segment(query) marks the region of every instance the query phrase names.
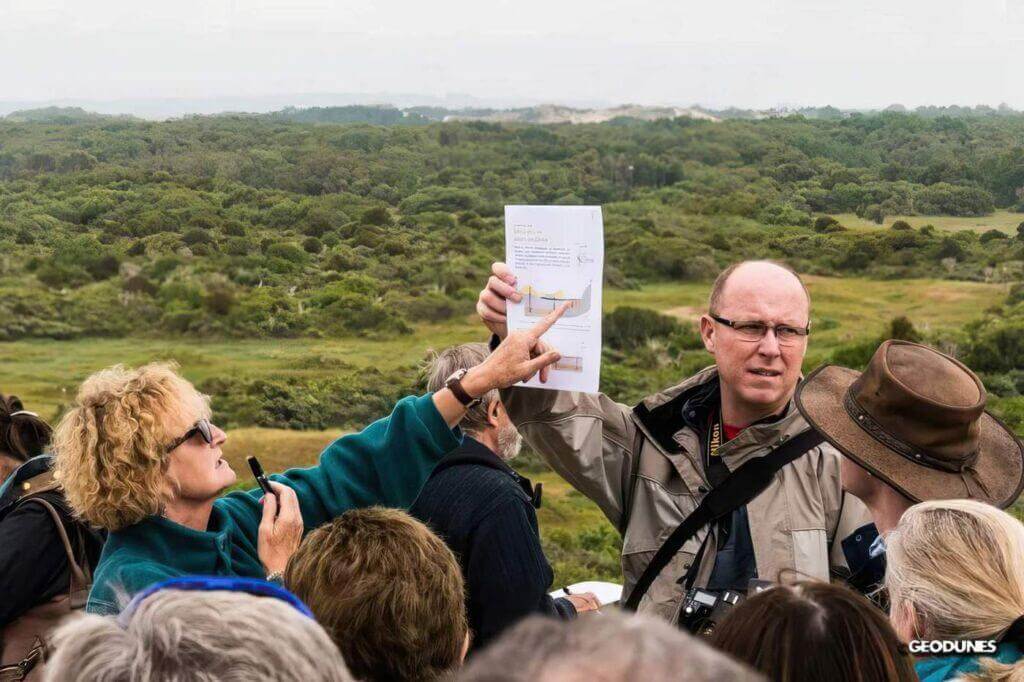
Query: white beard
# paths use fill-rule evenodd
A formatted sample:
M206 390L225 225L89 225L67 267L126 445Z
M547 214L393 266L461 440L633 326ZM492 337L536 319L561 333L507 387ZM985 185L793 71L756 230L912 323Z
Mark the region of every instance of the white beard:
M522 447L523 441L522 437L514 425L510 424L505 427L499 429L497 434L498 454L501 459L505 461L509 461L515 458L519 453Z

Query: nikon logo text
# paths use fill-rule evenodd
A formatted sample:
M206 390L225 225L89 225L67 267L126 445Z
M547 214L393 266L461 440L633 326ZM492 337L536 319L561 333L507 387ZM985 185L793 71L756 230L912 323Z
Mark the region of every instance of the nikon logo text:
M997 642L993 640L914 640L909 643L909 649L912 654L993 654L997 652Z

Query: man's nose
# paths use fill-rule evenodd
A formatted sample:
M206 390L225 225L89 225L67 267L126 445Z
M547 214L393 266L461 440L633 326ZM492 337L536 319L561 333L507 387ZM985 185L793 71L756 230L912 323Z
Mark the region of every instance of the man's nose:
M758 351L760 355L770 357L776 357L781 355L781 351L779 342L775 332L774 328L767 329L758 346Z
M214 446L219 446L226 442L227 438L227 433L218 427L214 426L212 427L213 443Z

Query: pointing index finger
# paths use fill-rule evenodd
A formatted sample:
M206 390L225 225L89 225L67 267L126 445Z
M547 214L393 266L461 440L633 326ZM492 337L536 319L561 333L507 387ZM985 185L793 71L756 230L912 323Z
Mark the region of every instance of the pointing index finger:
M552 325L568 310L571 302L564 302L557 308L549 313L529 330L534 339L538 339L549 330Z

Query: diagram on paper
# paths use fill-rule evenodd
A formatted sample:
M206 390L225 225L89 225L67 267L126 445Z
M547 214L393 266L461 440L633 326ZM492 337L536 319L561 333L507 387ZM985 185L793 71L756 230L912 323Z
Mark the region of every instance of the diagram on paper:
M542 338L560 353L561 359L551 367L547 382L542 384L536 377L526 382L527 386L550 389L597 392L599 387L601 352L601 319L603 264L603 223L600 207L562 206L506 206L505 216L506 238L506 262L516 277L515 288L521 299L508 304L507 321L510 330L528 329L553 311L566 305L566 310Z
M531 284L519 289L519 293L523 296L524 314L528 317L543 317L565 303L569 302L569 307L563 315L562 319L578 317L589 312L591 307L591 299L592 285L588 284L586 288L577 296L571 296L560 290L553 292L537 291Z
M559 361L554 364L554 369L559 371L576 372L583 372L583 358L580 356L571 356L563 355Z

